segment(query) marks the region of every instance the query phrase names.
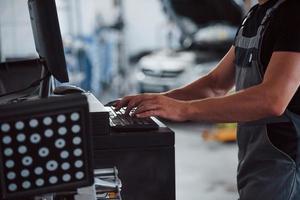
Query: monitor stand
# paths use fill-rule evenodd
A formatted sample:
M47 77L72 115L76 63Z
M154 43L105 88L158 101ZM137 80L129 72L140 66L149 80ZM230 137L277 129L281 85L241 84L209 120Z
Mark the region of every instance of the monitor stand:
M46 65L46 61L45 63L41 58L40 61L42 65L41 79L43 79L40 84L39 95L40 98L47 98L49 95L50 84L51 74L48 69Z

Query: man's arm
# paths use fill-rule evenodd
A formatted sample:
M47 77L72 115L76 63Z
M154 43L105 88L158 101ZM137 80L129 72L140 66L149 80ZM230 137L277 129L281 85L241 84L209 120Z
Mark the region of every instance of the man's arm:
M176 100L189 101L189 100L202 99L216 97L225 95L234 85L235 69L234 64L235 56L234 47L232 47L212 72L205 76L184 87L178 89L172 90L168 92L155 94L143 94L133 95L127 96L123 98L115 104L117 110L123 107L127 107L127 113L129 113L132 109L140 104L146 99L151 100L149 99L165 97Z
M217 97L200 100L188 101L182 101L176 100L166 97L160 97L150 96L141 100L137 106L136 115L140 117L157 116L177 121L184 121L188 120L218 122L243 122L261 119L262 118L281 115L285 110L300 85L300 53L290 52L275 52L273 54L262 83L231 95L223 97Z
M180 100L191 100L202 99L212 97L216 97L225 95L234 85L234 79L235 73L234 62L235 56L234 47L231 48L221 61L219 63L214 70L205 76L200 78L192 83L184 87L169 91L163 94L168 97Z
M222 98L215 98L199 101L189 101L188 112L187 118L193 120L200 120L218 122L226 122L249 121L271 116L279 116L284 112L293 96L296 92L300 84L300 53L284 52L275 52L273 54L262 83L261 84Z

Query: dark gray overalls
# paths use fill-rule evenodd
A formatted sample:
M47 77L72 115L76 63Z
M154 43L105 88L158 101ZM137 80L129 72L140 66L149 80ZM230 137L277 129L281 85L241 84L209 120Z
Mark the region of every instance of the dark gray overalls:
M238 184L238 191L240 196L240 200L300 200L300 149L298 149L296 161L290 157L290 156L279 149L272 144L268 136L267 129L267 124L279 122L292 122L296 128L297 134L297 138L300 138L300 116L286 110L284 114L280 117L267 118L261 120L238 124L238 132L239 160L237 180ZM260 60L260 52L262 40L264 33L270 22L270 18L275 10L285 1L279 0L273 7L269 9L259 28L256 36L250 38L243 36L244 24L251 14L251 11L245 20L236 38L235 44L236 56L236 90L238 91L261 83L263 79L263 66ZM297 145L300 147L299 140Z

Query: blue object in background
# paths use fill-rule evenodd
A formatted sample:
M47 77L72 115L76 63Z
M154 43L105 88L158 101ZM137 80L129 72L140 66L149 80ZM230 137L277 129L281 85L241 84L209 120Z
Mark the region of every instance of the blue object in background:
M78 49L80 50L77 52L78 63L80 67L80 71L83 72L84 72L85 77L82 82L81 81L80 87L86 90L86 91L91 90L91 86L92 72L92 65L90 60L86 51L82 49Z
M98 98L102 95L104 91L111 87L114 81L114 77L117 77L119 72L119 61L120 57L118 49L118 45L119 37L118 33L114 30L108 27L99 27L94 33L91 37L75 37L68 40L67 38L65 41L65 51L68 68L70 79L70 84L76 85L88 91L93 92ZM115 90L118 88L111 88Z
M92 70L92 66L91 59L90 59L88 51L87 52L88 46L89 38L72 38L72 39L66 42L65 43L65 52L68 69L70 78L70 84L72 84L80 87L86 90L90 90L91 88Z

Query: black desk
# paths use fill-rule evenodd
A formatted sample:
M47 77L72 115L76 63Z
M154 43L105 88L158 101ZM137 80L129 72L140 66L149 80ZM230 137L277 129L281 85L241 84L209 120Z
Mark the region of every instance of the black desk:
M174 137L174 132L165 126L156 131L123 133L113 131L107 136L102 136L95 134L93 139L94 143L94 148L95 168L108 168L116 166L119 171L119 176L123 183L122 192L121 191L123 200L175 200L175 166Z

